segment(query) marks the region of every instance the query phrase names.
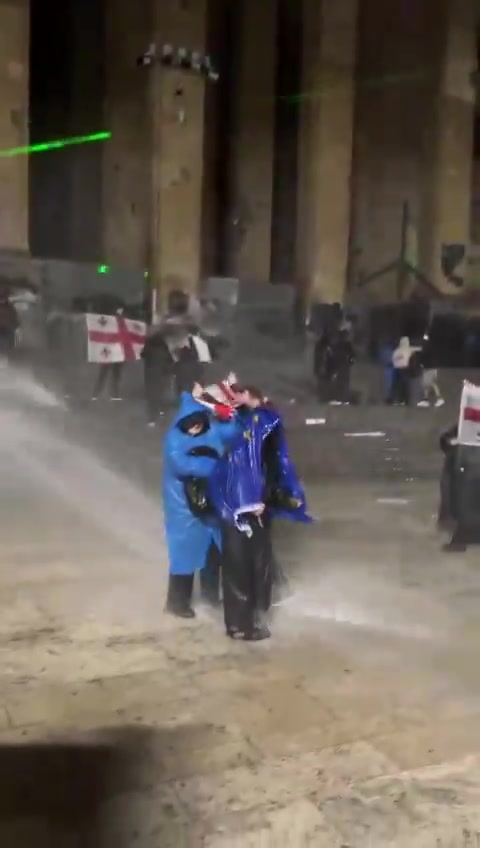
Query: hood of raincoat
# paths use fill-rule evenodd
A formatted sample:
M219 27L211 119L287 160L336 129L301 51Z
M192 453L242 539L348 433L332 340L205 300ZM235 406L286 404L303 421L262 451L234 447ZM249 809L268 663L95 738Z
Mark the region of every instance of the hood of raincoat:
M243 429L228 451L216 465L208 481L209 499L217 514L226 522L241 527L241 516L255 510L269 500L266 487L282 493L282 498L272 508L272 513L298 521L309 522L304 492L290 457L281 417L275 409L263 407L243 414ZM266 458L264 449L268 437L274 434L274 440ZM266 459L270 466L267 473Z
M176 426L184 419L194 414L202 413L207 418L209 417L205 405L203 405L199 402L189 393L184 392L181 396L179 406L172 421L172 426ZM190 437L195 439L197 437Z

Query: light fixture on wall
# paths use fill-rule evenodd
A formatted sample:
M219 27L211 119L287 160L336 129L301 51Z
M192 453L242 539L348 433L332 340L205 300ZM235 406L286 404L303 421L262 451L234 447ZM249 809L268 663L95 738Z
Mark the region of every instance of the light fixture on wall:
M137 59L137 66L142 67L148 67L158 64L166 68L181 70L199 75L203 77L210 82L218 82L219 78L219 74L213 64L211 57L196 50L191 50L184 46L174 46L166 42L158 48L153 42L148 47L146 51Z

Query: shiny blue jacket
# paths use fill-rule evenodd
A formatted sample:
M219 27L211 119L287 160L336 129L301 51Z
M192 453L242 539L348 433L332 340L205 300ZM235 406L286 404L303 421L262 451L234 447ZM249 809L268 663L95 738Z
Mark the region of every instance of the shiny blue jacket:
M206 408L197 402L190 394L184 393L181 397L179 409L165 438L163 448L163 501L166 537L170 564L170 573L174 575L190 575L205 566L209 547L213 541L220 549L220 532L217 521L208 522L192 514L189 507L184 484L186 478L208 479L218 461L215 457L205 456L192 456L188 454L193 448L206 447L214 450L220 458L229 444L240 433L238 423L234 421L226 423L210 418L210 429L197 437L182 432L178 426L180 421L195 412L206 412Z
M226 522L242 528L242 514L254 511L260 504L265 504L271 517L280 517L302 522L311 522L308 514L304 491L290 457L284 429L280 414L272 407L263 407L253 411L244 413L240 419L242 429L230 448L214 466L207 482L209 499L217 515ZM277 504L269 499L275 493L280 496ZM273 441L266 450L266 439L272 434Z

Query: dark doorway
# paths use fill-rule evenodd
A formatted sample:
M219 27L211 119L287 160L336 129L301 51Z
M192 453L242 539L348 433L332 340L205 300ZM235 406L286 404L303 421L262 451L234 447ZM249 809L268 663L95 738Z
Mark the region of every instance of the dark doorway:
M30 143L35 144L65 137L68 131L69 69L69 3L65 0L31 0L30 81ZM29 236L32 255L40 257L53 256L66 259L68 253L68 217L69 201L68 156L66 148L31 154L29 165Z
M274 171L272 213L272 243L271 276L272 282L289 283L294 282L296 260L297 197L299 120L299 114L301 78L301 53L302 27L301 4L294 0L279 0L278 7L277 54L275 120Z
M103 100L103 3L93 0L31 0L30 79L30 138L32 144L63 139L76 135L87 135L104 129L102 122ZM29 189L29 233L32 256L82 260L97 257L101 235L100 172L102 151L100 143L91 145L67 146L32 154L30 158ZM79 180L79 171L88 159L87 167Z

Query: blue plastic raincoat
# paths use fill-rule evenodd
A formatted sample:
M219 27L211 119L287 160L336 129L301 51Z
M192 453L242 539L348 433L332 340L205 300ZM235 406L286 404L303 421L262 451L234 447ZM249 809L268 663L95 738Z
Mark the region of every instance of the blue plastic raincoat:
M208 551L212 541L220 548L220 531L216 523L206 521L194 515L189 508L184 482L186 478L207 479L211 475L218 461L215 457L189 455L190 450L205 447L217 452L218 457L222 456L227 446L240 433L237 421L219 422L210 415L210 429L199 436L193 436L180 430L178 425L181 420L196 412L206 413L206 408L195 400L190 394L182 393L180 406L172 425L166 435L163 450L163 500L166 536L170 565L170 573L174 575L189 575L205 566Z
M224 521L242 528L242 514L254 511L261 504L269 503L269 495L267 491L267 476L270 477L270 488L272 481L272 468L266 476L264 448L266 438L274 432L273 452L267 461L274 466L273 488L284 495L277 505L271 504L269 511L272 516L283 517L302 522L308 522L312 520L307 511L304 491L290 457L281 417L277 411L269 407L263 407L245 414L241 417L242 430L229 449L215 465L207 483L209 499L217 514ZM292 503L288 505L288 498L292 499Z

